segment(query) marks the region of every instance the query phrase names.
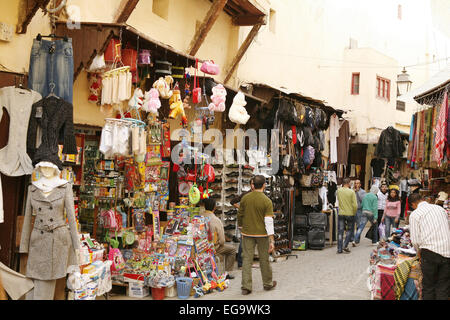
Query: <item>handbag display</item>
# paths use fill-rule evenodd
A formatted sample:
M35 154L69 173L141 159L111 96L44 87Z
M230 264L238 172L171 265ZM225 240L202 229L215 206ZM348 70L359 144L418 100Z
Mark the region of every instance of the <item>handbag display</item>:
M135 72L137 69L137 56L138 54L136 50L127 48L122 50L122 62L125 66L129 66L131 72Z
M220 73L220 69L218 65L213 62L215 61L210 60L208 61L203 62L200 70L205 73L208 74L213 75L217 75Z
M315 173L311 175L311 186L314 187L321 187L323 183L323 175L319 172L320 173Z
M199 82L197 75L198 65L198 60L196 60L196 65L194 79L194 88L192 91L192 100L194 104L198 104L201 103L202 99L202 91L200 87Z
M120 61L122 58L121 49L121 45L120 40L116 38L112 38L109 43L107 48L104 54L104 58L106 62L111 63L118 60Z
M304 187L310 187L311 185L311 183L312 175L305 175L305 174L301 176L300 181L300 185Z
M138 63L140 65L150 65L151 63L151 55L150 50L142 49L141 51L140 49Z

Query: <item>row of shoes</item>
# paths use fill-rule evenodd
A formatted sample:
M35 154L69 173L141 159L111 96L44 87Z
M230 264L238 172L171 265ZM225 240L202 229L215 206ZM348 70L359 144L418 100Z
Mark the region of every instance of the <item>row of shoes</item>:
M234 209L224 212L225 215L235 215L239 212L238 211L237 209Z
M233 224L229 224L225 226L224 229L225 230L233 230L237 227Z
M275 239L278 240L288 236L288 233L287 232L284 232L280 233L276 233L274 236Z
M279 247L284 246L289 244L289 240L287 239L282 239L284 240L279 240L275 241L275 247Z
M283 213L277 213L279 212L275 213L274 212L275 220L284 220L285 218L285 214Z
M237 218L235 217L228 217L224 219L226 222L233 222L237 220Z
M274 231L277 232L281 232L287 229L287 226L285 225L283 226L278 226L274 227Z
M279 249L276 251L278 254L279 255L289 254L292 253L292 250L288 248L282 248L284 249Z

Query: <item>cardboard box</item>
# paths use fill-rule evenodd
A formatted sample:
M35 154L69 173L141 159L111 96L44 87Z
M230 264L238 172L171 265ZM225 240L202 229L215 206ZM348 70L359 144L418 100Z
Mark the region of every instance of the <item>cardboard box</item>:
M149 296L149 291L148 287L147 287L142 284L138 283L130 282L128 287L127 290L127 296L141 299L146 297Z

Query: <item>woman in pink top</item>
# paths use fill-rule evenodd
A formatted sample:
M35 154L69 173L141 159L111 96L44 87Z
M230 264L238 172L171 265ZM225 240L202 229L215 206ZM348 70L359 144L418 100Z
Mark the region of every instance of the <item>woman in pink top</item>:
M386 205L383 216L381 222L385 224L385 241L390 235L391 227L394 227L399 221L400 214L401 210L401 202L399 196L399 191L394 187L390 189L388 199L387 197Z

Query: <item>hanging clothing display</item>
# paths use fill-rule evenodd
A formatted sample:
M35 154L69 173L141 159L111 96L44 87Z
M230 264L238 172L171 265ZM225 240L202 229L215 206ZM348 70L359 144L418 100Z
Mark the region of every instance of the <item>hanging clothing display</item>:
M446 134L448 130L447 128L449 119L447 119L448 115L448 94L449 93L445 92L441 107L440 108L439 116L437 124L434 130L435 132L435 139L433 145L435 150L434 157L434 162L435 160L440 167L444 156L444 150L445 144L448 143L447 139Z
M29 120L32 109L32 105L42 99L41 95L37 92L20 89L13 87L0 88L0 120L2 119L3 113L3 108L5 108L10 118L9 133L10 138L7 146L0 150L0 171L4 174L10 176L17 176L30 175L33 170L32 162L27 152L27 127L24 123L24 119Z
M100 145L99 149L107 158L111 158L116 155L127 156L138 155L145 155L147 151L147 131L143 128L131 121L118 119L106 119L106 123L102 131Z
M28 253L28 258L26 276L33 279L44 280L54 280L62 278L66 276L68 267L72 265L78 265L78 258L75 253L75 250L80 248L79 240L75 218L73 193L71 184L67 183L54 189L47 198L44 196L43 192L34 185L29 186L25 212L25 216L20 245L20 253ZM33 212L37 213L33 229L31 220ZM68 226L64 215L65 210L68 221Z
M434 107L418 112L412 116L412 127L410 131L408 154L407 153L409 167L417 169L419 164L423 162L435 162L438 167L442 167L448 160L449 141L447 136L449 132L449 119L448 96L448 92L444 92L441 102L437 103Z
M402 157L405 150L405 147L400 132L391 126L386 129L382 131L375 152L375 156L382 158L394 159Z
M51 92L64 100L72 104L73 100L74 65L73 56L72 39L52 41L42 40L35 39L32 47L30 61L29 75L28 82L29 88L40 93L43 97L47 97Z
M337 139L337 161L338 163L343 165L347 165L348 161L348 157L350 145L350 131L349 122L345 119L341 124L339 131L339 135Z
M330 125L329 129L330 135L330 163L332 164L337 163L338 159L337 150L337 139L339 136L339 119L337 115L333 114L330 119Z
M9 117L9 140L7 145L0 150L0 172L8 176L18 177L16 176L30 175L33 171L32 162L26 151L27 135L27 128L23 123L23 119L28 119L30 115L33 104L42 98L38 92L12 87L5 87L0 89L0 122L3 117L5 109ZM4 223L3 195L1 178L0 181L0 223Z
M125 69L119 68L119 69L110 71L102 75L102 88L101 105L114 105L119 104L124 101L128 101L131 97L132 93L132 74L129 69Z
M383 159L375 158L373 159L372 159L370 164L372 168L373 172L373 177L376 177L381 178L383 173L384 173L385 163L385 162Z
M58 155L58 143L62 142L64 146L63 154L77 154L78 152L74 133L73 114L73 105L57 97L49 97L41 100L33 105L28 128L27 151L34 165L46 159L53 159L52 163L57 163L58 168L62 171L62 163ZM41 143L38 147L36 143L38 127L42 129Z

